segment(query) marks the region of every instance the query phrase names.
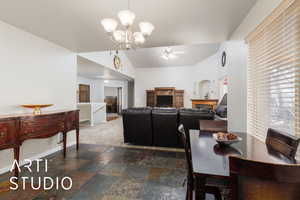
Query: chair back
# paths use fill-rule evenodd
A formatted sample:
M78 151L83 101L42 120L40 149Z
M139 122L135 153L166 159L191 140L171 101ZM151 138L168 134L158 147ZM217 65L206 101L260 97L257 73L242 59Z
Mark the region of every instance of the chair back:
M267 133L266 144L274 150L288 157L293 158L295 157L300 140L300 139L293 136L277 130L269 128Z
M228 130L227 125L227 121L221 120L200 120L200 132L208 132L212 133L221 132L227 132Z
M183 124L179 125L178 130L180 133L181 138L185 151L186 157L186 161L188 172L188 180L192 185L193 175L193 171L192 160L191 151L188 138L186 136L185 130Z
M232 200L299 200L300 198L300 165L281 165L271 164L246 160L236 157L230 157L230 167L231 189L231 196L230 194Z

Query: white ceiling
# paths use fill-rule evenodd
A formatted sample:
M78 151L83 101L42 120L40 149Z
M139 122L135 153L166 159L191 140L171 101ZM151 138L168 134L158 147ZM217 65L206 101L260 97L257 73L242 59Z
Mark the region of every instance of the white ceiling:
M140 49L135 50L125 51L125 53L135 68L136 67L165 67L180 66L184 66L193 65L201 61L214 54L218 51L220 44L200 44L198 45L174 46L170 48L175 52L183 52L183 54L179 54L174 58L167 60L163 59L162 57L164 50L168 47L160 47Z
M100 25L100 19L107 17L116 17L118 11L127 8L127 0L21 0L0 0L0 20L8 23L67 48L76 52L102 51L111 49L113 46ZM150 0L131 0L131 10L135 12L137 17L136 21L146 20L152 22L156 28L144 47L153 47L177 45L184 45L204 43L218 43L226 40L242 21L253 5L258 0Z
M133 79L129 77L118 72L103 66L99 64L89 60L80 56L77 56L78 71L77 72L78 75L86 78L93 79L113 80L127 80L129 81Z

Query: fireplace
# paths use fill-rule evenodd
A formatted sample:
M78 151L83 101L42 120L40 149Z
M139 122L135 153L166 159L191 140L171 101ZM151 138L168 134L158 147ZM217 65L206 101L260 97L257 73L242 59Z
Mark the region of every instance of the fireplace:
M173 107L173 96L169 95L159 95L161 96L157 96L157 107Z
M146 105L150 107L171 107L180 108L184 106L184 90L177 90L173 87L157 87L159 88L154 88L154 90L147 90L146 93L147 97L147 101Z

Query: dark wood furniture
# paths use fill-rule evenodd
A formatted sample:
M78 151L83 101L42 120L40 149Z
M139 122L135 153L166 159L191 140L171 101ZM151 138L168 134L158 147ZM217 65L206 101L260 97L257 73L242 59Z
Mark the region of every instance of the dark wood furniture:
M220 147L217 143L213 138L211 133L200 132L199 130L190 130L190 135L191 153L193 158L192 163L193 164L194 176L198 177L200 178L195 179L199 181L196 184L196 190L203 191L205 187L205 180L210 177L218 178L222 180L226 179L229 180L230 173L229 172L229 155L235 155L250 160L267 163L276 164L288 164L292 165L296 164L300 164L296 159L288 157L271 150L265 143L253 136L249 134L243 133L237 133L243 140L228 147ZM202 197L198 197L195 199L203 199Z
M197 108L197 105L210 105L214 108L212 109L215 110L217 106L218 102L218 99L191 99L192 103L192 108Z
M184 90L177 90L173 87L158 87L153 90L146 90L146 95L147 103L146 101L147 106L152 107L172 107L179 108L184 107ZM162 97L169 97L170 101L165 104L167 105L160 105L159 98L161 98Z
M176 108L180 108L184 107L184 90L175 90L175 106Z
M153 90L146 90L146 105L149 107L155 107L155 91Z
M267 133L266 144L268 144L269 148L273 148L272 149L277 151L288 157L295 157L296 153L297 153L297 149L299 145L300 139L277 130L269 128Z
M4 115L0 116L0 150L11 148L15 149L14 150L14 159L19 162L19 157L20 147L24 141L29 139L46 138L51 137L59 133L63 133L63 154L65 157L66 153L67 133L72 130L76 130L77 151L79 147L79 110L70 110L68 111L64 111L46 112L39 115L28 114L18 115ZM15 170L15 176L18 177L18 170Z
M199 120L200 128L200 132L210 132L214 133L219 132L226 132L228 131L227 122L228 121L224 121L220 120L221 121L213 120Z
M183 125L181 124L178 128L179 134L180 132L182 142L185 150L186 160L187 167L188 171L187 178L187 183L186 200L193 200L193 193L195 190L195 178L193 174L193 170L192 159L191 150L188 138L186 135L185 130ZM205 196L205 193L210 193L214 195L216 200L222 200L221 192L220 192L219 188L213 185L208 185L210 184L206 183L205 186L203 193Z
M104 101L106 104L106 109L107 113L117 113L118 111L118 100L116 96L106 96Z
M86 103L90 102L90 85L80 84L79 85L79 102L82 103Z
M261 199L264 200L300 200L300 194L299 190L300 186L300 165L282 165L259 162L244 159L236 157L230 157L229 159L230 163L231 191L230 195L232 200L240 200L238 199L253 200Z

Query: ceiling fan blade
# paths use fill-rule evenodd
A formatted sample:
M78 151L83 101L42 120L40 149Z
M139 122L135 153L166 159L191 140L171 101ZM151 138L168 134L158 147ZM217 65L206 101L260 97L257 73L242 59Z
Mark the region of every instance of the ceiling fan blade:
M172 53L177 54L184 54L184 52L182 51L175 51Z
M164 54L165 55L160 56L164 59L167 60L169 60L169 57L168 56Z
M168 56L172 59L175 58L177 58L176 54L173 53Z

